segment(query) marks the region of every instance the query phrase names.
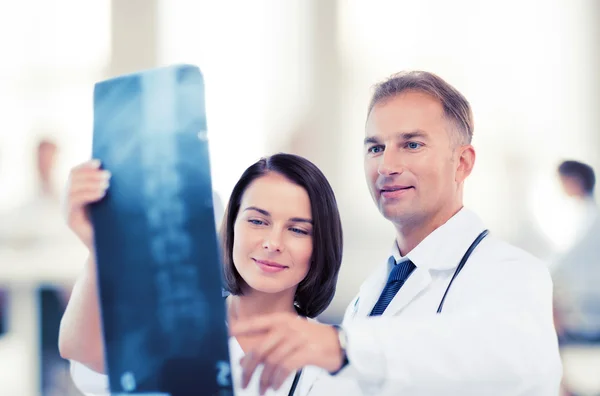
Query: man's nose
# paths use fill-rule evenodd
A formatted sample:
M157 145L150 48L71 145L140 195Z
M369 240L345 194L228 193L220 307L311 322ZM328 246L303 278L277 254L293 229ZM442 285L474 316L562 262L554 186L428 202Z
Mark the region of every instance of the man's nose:
M393 151L395 150L386 149L381 157L380 162L378 168L378 173L383 176L389 176L397 174L402 173L403 166L401 162L400 153Z

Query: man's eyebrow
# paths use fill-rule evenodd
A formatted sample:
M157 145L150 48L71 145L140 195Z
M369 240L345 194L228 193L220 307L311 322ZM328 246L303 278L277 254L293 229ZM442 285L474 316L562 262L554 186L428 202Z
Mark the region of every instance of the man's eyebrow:
M409 132L397 133L396 135L399 139L404 140L410 140L416 138L427 138L428 134L421 130L414 130L416 131Z
M400 132L395 134L395 137L399 140L404 140L404 141L413 139L418 138L425 139L429 136L427 133L421 130L416 130L409 132ZM378 144L382 144L378 138L373 136L364 138L364 145Z
M378 144L380 143L378 139L375 137L368 137L364 139L364 145L374 144Z

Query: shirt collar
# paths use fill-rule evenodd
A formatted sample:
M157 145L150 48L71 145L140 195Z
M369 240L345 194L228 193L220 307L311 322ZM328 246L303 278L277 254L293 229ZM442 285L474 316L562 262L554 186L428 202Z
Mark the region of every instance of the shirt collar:
M445 223L432 232L411 251L405 257L401 256L397 243L394 241L390 258L388 263L391 267L394 263L399 263L407 258L411 260L416 267L421 268L439 270L445 270L456 268L469 247L477 237L485 228L483 223L479 217L473 212L465 208L464 207Z

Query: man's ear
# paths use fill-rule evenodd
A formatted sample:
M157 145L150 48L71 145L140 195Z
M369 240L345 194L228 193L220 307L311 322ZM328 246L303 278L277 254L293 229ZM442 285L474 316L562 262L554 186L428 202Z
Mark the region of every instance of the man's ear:
M475 148L471 145L467 145L459 148L459 154L458 158L456 171L455 176L455 181L460 184L471 174L475 161L476 157Z

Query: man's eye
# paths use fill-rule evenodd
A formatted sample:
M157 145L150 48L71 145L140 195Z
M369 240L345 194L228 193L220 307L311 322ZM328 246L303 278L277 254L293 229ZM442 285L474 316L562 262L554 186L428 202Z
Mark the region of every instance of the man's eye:
M383 146L381 145L377 145L369 148L368 152L371 153L381 153L379 152L383 151Z
M420 143L414 142L408 142L406 146L410 149L413 150L420 148L422 145Z

